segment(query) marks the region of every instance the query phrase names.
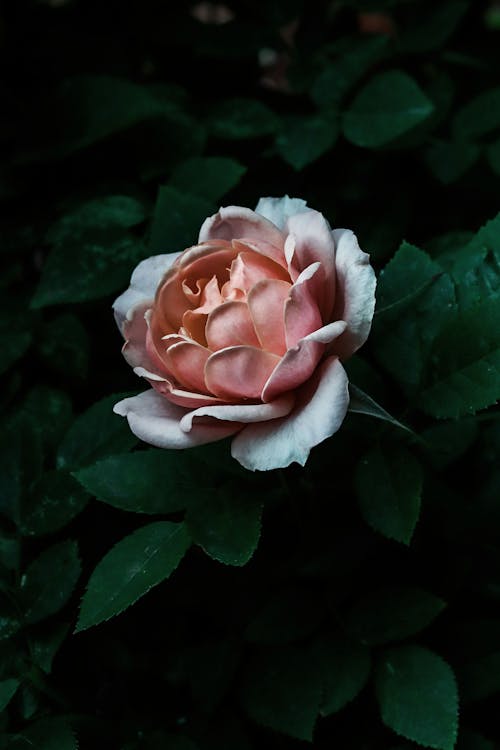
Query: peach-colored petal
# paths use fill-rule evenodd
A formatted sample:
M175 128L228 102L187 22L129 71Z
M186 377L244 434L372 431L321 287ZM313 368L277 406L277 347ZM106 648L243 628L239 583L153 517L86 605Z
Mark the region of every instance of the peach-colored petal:
M233 247L239 252L249 250L272 260L280 266L287 269L287 264L283 249L283 242L279 248L261 239L252 239L247 238L243 241L240 239L234 239L232 242Z
M317 300L319 295L318 280L321 263L314 263L302 271L296 282L292 287L288 298L285 303L284 319L287 350L294 347L301 338L322 327L323 322L318 307Z
M231 249L231 242L223 240L210 240L190 247L180 254L177 265L179 269L183 269L195 261L218 250Z
M233 261L230 270L230 286L247 292L256 284L261 280L270 279L279 279L285 281L290 282L290 278L286 270L271 259L255 252L241 251Z
M281 355L285 353L286 348L284 321L284 306L290 292L291 284L287 282L275 279L267 279L257 283L250 291L247 298L248 305L255 329L262 348L275 354Z
M312 377L297 393L296 405L289 415L276 420L248 425L233 439L231 450L233 456L246 468L252 470L268 470L285 467L294 462L304 465L312 448L336 432L339 428L346 414L349 402L348 383L347 375L337 357L329 357L317 369Z
M205 328L208 315L204 313L199 313L188 309L184 314L182 320L182 325L179 330L184 332L192 339L201 345L206 346Z
M337 286L334 314L335 318L342 319L347 322L347 329L335 345L335 351L342 359L350 356L366 341L371 327L375 305L376 276L369 262L369 255L361 250L356 237L351 230L337 229L333 233L336 245L336 264Z
M326 345L330 344L345 331L346 325L344 321L339 321L327 325L300 340L294 348L288 350L282 358L276 368L271 374L262 391L262 400L266 402L271 401L281 394L299 387L311 376L324 353Z
M278 248L282 248L284 239L280 230L272 223L257 213L249 209L235 206L221 207L218 212L205 220L201 228L199 238L200 243L209 240L221 239L225 240L244 239L268 242Z
M221 305L211 312L207 320L205 332L208 348L214 351L233 346L244 345L259 347L258 341L248 307L245 302L231 301Z
M222 420L244 423L254 423L282 417L290 412L295 402L295 398L294 394L286 394L270 403L244 404L227 404L219 406L204 406L187 413L182 419L180 425L183 430L190 431L194 420L207 416Z
M189 408L197 408L201 406L211 405L226 404L228 400L216 398L212 396L184 390L167 378L158 376L156 374L141 367L136 367L133 372L140 377L144 377L155 390L165 398L178 405Z
M168 347L165 356L165 360L168 368L178 382L188 390L205 394L207 393L204 377L204 368L207 360L210 355L209 350L192 341L181 341Z
M318 304L324 322L331 320L335 293L335 243L329 225L321 213L310 210L303 213L295 214L288 218L286 226L288 231L294 235L295 241L295 246L293 258L293 264L300 271L315 262L321 262L321 293Z
M170 253L161 255L153 256L140 262L133 272L131 279L129 288L114 301L113 308L116 321L120 331L128 311L139 303L154 299L157 288L163 276L181 254L179 253Z
M291 198L287 195L281 198L264 197L260 199L255 210L259 214L265 217L281 230L284 229L287 219L294 214L303 212L309 210L307 206L307 202L302 199Z
M234 433L240 429L240 425L236 423L213 420L210 424L194 424L189 433L180 428L180 422L187 410L172 403L153 390L148 390L136 396L122 400L114 406L114 412L127 418L131 431L140 439L156 447L179 449L213 442L224 438Z
M153 316L156 320L156 324L163 334L178 330L182 322L182 317L185 311L190 305L184 293L181 280L178 274L174 274L169 276L160 288L157 293L153 310Z
M279 357L257 348L249 346L236 346L218 351L210 356L205 367L205 381L209 389L214 395L224 399L234 400L236 398L258 399L265 384L273 370L279 362Z
M221 295L219 287L219 283L216 275L214 275L203 288L200 299L200 303L196 310L197 313L204 313L208 314L216 307L224 302L224 299Z
M229 247L215 250L193 261L182 268L180 275L191 285L195 285L198 279L211 279L215 276L218 281L220 286L229 279L229 271L232 261L236 255L236 251L230 244Z

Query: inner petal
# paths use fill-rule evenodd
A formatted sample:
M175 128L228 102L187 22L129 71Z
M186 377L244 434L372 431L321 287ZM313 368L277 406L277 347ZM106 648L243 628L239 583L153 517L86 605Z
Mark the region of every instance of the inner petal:
M281 358L273 354L251 346L234 346L216 352L209 357L205 366L205 381L211 393L223 399L243 398L248 399L259 399L264 385Z
M230 286L247 292L258 282L265 279L280 279L286 281L290 281L287 271L271 259L255 252L241 251L231 264L230 275Z
M251 316L247 304L241 301L229 301L219 306L209 314L205 330L207 345L213 352L230 346L247 345L259 347L259 341L256 335Z
M282 356L287 350L285 335L284 318L284 306L290 292L291 284L285 281L277 279L267 279L258 282L250 291L248 295L248 305L258 339L263 349Z
M178 382L185 387L193 391L206 394L208 391L205 383L204 372L205 365L210 353L207 349L194 342L187 342L181 341L171 345L167 350L165 357L168 367Z

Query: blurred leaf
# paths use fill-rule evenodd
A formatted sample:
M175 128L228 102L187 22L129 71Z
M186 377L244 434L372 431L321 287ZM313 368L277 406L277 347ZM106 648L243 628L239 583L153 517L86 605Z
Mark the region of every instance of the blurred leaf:
M38 667L48 674L52 671L52 664L55 656L62 644L69 630L69 625L65 623L59 623L55 625L51 625L50 629L45 628L35 633L30 634L30 650L33 661Z
M0 374L4 373L19 359L23 356L31 345L33 333L33 317L26 314L25 310L22 314L15 311L4 310L0 318L0 334L2 342L2 346L0 352Z
M21 626L19 610L10 599L0 592L0 641L7 639L17 632Z
M73 412L71 401L67 393L58 389L43 385L36 385L28 392L22 407L22 413L26 415L33 430L43 441L44 450L53 450L72 421Z
M203 548L210 557L227 565L243 566L250 560L256 549L260 538L261 528L262 500L253 493L235 483L227 483L219 488L215 488L207 492L200 489L198 496L192 498L186 517L186 522L194 542Z
M149 245L151 252L160 253L178 252L197 243L200 229L203 222L207 217L214 213L216 209L215 205L198 195L182 192L168 185L160 187L155 207L150 232Z
M328 716L340 710L357 696L368 681L371 665L370 651L365 647L352 642L342 635L330 635L317 640L313 646L313 652L321 670L323 681L323 697L320 712L321 716Z
M475 440L478 434L478 427L476 422L472 420L460 420L458 421L450 421L443 423L433 425L422 432L420 436L426 444L429 457L434 466L441 469L459 458L468 450Z
M464 175L478 160L480 153L479 147L475 144L464 142L454 141L448 142L442 141L438 141L428 147L425 153L425 160L430 170L439 181L445 185L449 185Z
M495 750L495 746L493 742L487 739L481 735L473 731L466 729L461 729L459 735L456 747L456 750Z
M78 743L66 719L62 717L52 716L54 717L45 717L40 719L18 734L10 735L9 740L9 750L78 750Z
M351 383L349 383L350 400L349 405L349 411L353 413L361 414L388 422L393 426L411 433L413 432L406 426L393 417L378 404L367 394L355 386Z
M21 552L21 542L18 535L10 534L4 532L0 532L0 565L4 566L8 571L17 570L19 567Z
M383 651L376 673L375 686L383 722L397 733L419 744L442 750L452 750L456 740L458 720L458 699L456 683L452 670L438 655L427 649L417 646L403 646Z
M432 622L447 605L442 599L422 589L406 586L400 586L374 590L357 601L342 618L343 625L352 635L366 645L375 646L405 639L419 632Z
M225 157L194 157L179 164L174 170L170 178L170 184L181 192L194 194L210 201L217 201L237 185L246 171L246 167L233 159Z
M26 570L21 579L21 595L24 606L24 619L27 624L34 624L59 611L68 601L81 574L81 566L76 542L68 541L58 543L43 551L40 556L33 561Z
M131 432L126 423L112 412L114 404L131 394L119 393L103 398L94 404L82 414L78 416L73 424L69 429L58 448L57 459L58 468L71 470L86 466L111 454L129 451L137 443L137 439Z
M63 470L55 470L44 473L30 488L29 493L22 504L20 528L24 536L38 536L52 533L62 528L84 509L89 500L90 496L69 473Z
M42 453L39 433L34 430L33 425L26 415L21 413L17 415L8 423L4 425L0 437L0 512L15 522L19 522L21 500L29 485L40 476L42 469Z
M299 171L323 155L331 149L338 137L338 122L332 118L328 119L318 116L312 117L311 116L288 118L284 123L283 129L278 132L276 139L276 148L281 157L296 170Z
M456 114L453 120L453 133L458 140L474 140L500 128L500 88L494 88L483 92L464 105Z
M52 370L63 373L67 377L73 377L84 379L87 375L90 340L86 330L78 318L71 314L64 314L47 323L43 328L37 341L37 348L43 362Z
M83 202L63 215L59 220L54 223L47 233L46 238L47 242L52 245L66 245L70 243L76 244L86 240L88 230L105 230L111 228L129 229L143 222L146 217L145 204L136 198L128 195L108 195Z
M422 122L432 114L434 106L415 81L402 71L394 70L376 75L356 96L343 116L343 133L349 141L360 147L375 148L384 146Z
M210 713L219 705L230 686L240 660L240 649L235 642L227 640L219 640L205 643L190 649L185 656L189 682L194 699L201 710L206 713Z
M184 509L188 500L184 491L198 489L195 481L187 482L179 466L180 460L176 451L148 450L128 454L109 456L74 473L81 485L92 495L103 502L126 511L155 514L176 512Z
M500 175L500 139L493 141L493 143L489 144L486 151L488 162L491 168L496 175Z
M323 619L324 615L323 610L316 598L305 590L294 588L287 588L278 592L274 592L271 598L262 609L258 610L245 629L244 636L248 642L266 644L283 644L300 640L316 631Z
M466 703L483 700L500 692L500 650L474 658L460 666L457 671L457 676L460 687L460 695L463 702Z
M0 712L4 711L13 697L17 690L20 684L18 679L14 678L11 678L0 681Z
M362 458L356 469L355 482L361 514L367 523L385 536L406 544L410 543L419 516L423 477L420 465L412 454L400 446L392 445L390 451L379 448L373 449Z
M466 0L448 0L437 5L432 5L425 9L419 8L416 21L405 26L399 39L399 46L403 53L425 53L442 46L452 35L470 5Z
M290 646L265 650L254 653L243 675L240 695L243 707L251 719L262 725L297 739L312 741L314 728L322 699L322 680L314 662L304 649Z
M140 528L116 544L103 558L92 573L82 600L76 632L81 631L106 620L124 611L152 588L170 576L176 568L189 547L191 542L185 525L163 521L149 524Z
M220 100L214 110L209 117L209 130L212 136L223 139L233 140L246 139L268 135L278 130L279 122L278 117L265 105L256 99L236 98L234 99Z
M437 338L434 344L425 386L420 396L420 405L428 413L437 418L455 418L469 414L496 403L500 396L500 297L488 299L472 308L458 312Z

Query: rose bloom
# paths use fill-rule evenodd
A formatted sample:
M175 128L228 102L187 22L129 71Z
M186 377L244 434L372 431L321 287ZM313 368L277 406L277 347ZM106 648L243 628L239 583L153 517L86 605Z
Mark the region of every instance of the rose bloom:
M352 230L332 229L321 213L308 208L305 200L285 198L261 198L255 211L235 206L222 208L202 224L197 245L178 253L155 256L141 262L132 275L130 288L114 302L115 317L125 340L123 354L136 374L147 379L152 388L134 397L121 400L113 410L126 418L136 437L161 448L184 448L214 441L233 435L231 453L246 469L263 470L285 467L294 462L304 465L312 447L338 431L349 405L348 380L341 361L354 353L367 339L374 311L376 279L367 254L362 251Z

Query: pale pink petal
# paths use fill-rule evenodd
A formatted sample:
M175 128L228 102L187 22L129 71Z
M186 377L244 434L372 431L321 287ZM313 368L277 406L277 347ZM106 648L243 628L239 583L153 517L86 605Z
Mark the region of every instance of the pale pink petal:
M178 264L179 268L183 269L195 261L215 251L226 249L226 250L231 248L231 242L223 240L204 241L202 244L195 245L188 248L180 255Z
M369 262L369 255L361 250L356 237L351 230L337 229L333 233L336 245L336 260L337 288L334 312L335 319L344 319L347 323L347 329L335 344L335 352L342 358L350 357L366 340L371 327L375 305L376 276Z
M182 389L166 378L161 377L141 367L136 367L133 372L140 377L144 377L155 390L165 398L177 405L189 408L197 408L201 406L227 404L227 399L221 399L211 396L194 392L190 392Z
M284 238L280 230L272 223L257 213L247 208L232 206L220 208L216 214L206 219L200 230L199 242L218 239L229 240L237 239L262 240L279 248L283 247Z
M348 383L347 375L337 357L329 357L317 369L313 376L297 393L296 405L289 415L276 420L248 425L233 439L231 451L234 458L246 468L252 470L269 470L286 467L295 461L304 466L312 448L336 432L339 428L346 414L349 402Z
M205 381L209 390L216 396L225 399L245 398L254 399L260 398L261 391L273 370L279 362L279 357L257 348L249 346L235 346L216 352L210 356L205 367Z
M286 261L288 272L292 281L296 281L300 273L294 265L294 258L296 241L294 234L288 234L285 241L284 248L285 261Z
M155 353L150 351L147 346L148 332L147 314L153 301L146 301L137 305L128 311L127 315L123 323L123 333L125 340L122 350L123 355L130 366L135 367L140 366L153 371L161 375L164 370L164 366L161 360Z
M153 310L154 328L153 335L163 335L178 330L182 322L182 317L186 309L192 307L184 294L182 281L178 274L173 274L168 277L157 293Z
M262 280L269 279L279 279L285 281L290 282L290 277L286 270L271 259L263 255L254 252L248 251L240 251L232 263L230 271L230 286L247 292L257 283Z
M290 198L287 194L283 197L279 198L265 197L260 199L255 210L259 214L263 216L283 231L286 222L289 217L297 213L302 213L308 209L306 201L296 198Z
M239 252L249 250L272 260L286 270L287 269L287 265L282 242L280 247L277 247L261 239L256 240L251 240L247 238L244 242L238 239L234 239L232 242L233 247Z
M165 355L165 360L168 368L178 382L188 390L205 394L207 393L204 377L204 368L207 360L210 355L210 351L197 343L190 341L182 341L169 346Z
M335 243L329 225L321 213L313 210L291 216L287 221L287 230L295 237L295 248L292 264L300 271L315 262L321 262L321 294L318 304L323 321L331 320L335 293Z
M287 349L294 347L300 339L322 327L323 322L318 307L317 301L320 291L317 284L321 281L319 272L321 263L315 263L303 270L289 292L289 296L285 303L284 317L286 342Z
M229 404L218 406L204 406L188 413L182 418L180 425L182 429L189 431L193 423L193 420L203 417L212 417L217 419L243 423L252 423L270 420L282 417L290 412L295 402L295 398L294 394L287 394L270 403L244 404Z
M275 354L281 355L285 353L287 348L285 339L284 316L284 306L290 292L291 284L282 280L271 279L258 282L250 291L247 298L248 305L255 329L262 348Z
M262 400L266 402L274 400L278 396L283 393L297 388L309 379L325 352L327 345L332 344L346 329L345 321L337 321L321 328L299 341L295 347L288 350L270 376L262 391Z
M186 413L186 409L172 403L153 390L148 390L136 396L122 400L114 406L114 412L127 418L131 431L140 439L154 446L161 448L180 449L212 442L222 439L229 435L233 434L241 428L238 423L213 421L209 424L195 424L190 431L186 432L180 428L180 421Z
M127 314L128 310L140 303L154 299L157 288L161 281L163 276L168 270L180 255L180 252L153 256L140 262L135 269L132 275L129 288L116 299L113 304L115 319L121 332L123 323Z
M229 301L221 305L211 312L207 320L205 332L208 348L214 351L233 346L244 345L259 347L258 341L248 307L245 302Z

